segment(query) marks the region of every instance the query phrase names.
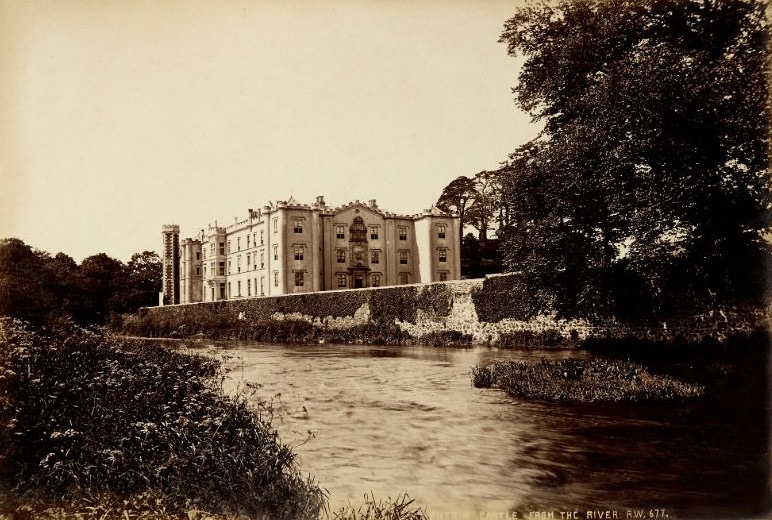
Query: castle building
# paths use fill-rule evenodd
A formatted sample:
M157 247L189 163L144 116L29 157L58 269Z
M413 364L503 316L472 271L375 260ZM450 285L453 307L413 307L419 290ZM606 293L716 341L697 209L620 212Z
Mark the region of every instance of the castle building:
M291 197L286 201L275 201L257 210L249 209L245 218L225 227L216 225L201 230L195 237L179 240L178 226L163 226L164 258L163 304L188 303L321 291L443 281L460 279L460 253L459 218L433 208L412 216L398 215L381 210L374 199L365 204L357 201L338 207L328 207L320 195L312 205L302 204ZM167 264L177 267L169 269L171 280L167 283ZM179 242L177 250L166 246Z

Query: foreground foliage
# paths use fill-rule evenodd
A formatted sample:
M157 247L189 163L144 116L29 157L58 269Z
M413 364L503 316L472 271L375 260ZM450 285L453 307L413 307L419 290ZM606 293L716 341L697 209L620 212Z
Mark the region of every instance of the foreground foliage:
M38 512L75 503L101 511L97 516L120 517L127 510L151 511L158 516L181 515L196 510L224 514L281 519L317 518L327 502L323 490L300 475L291 450L280 443L265 411L251 409L244 398L224 396L221 388L222 368L215 359L172 352L147 343L119 340L66 324L37 334L24 329L18 322L0 321L0 423L5 425L0 438L4 488L14 488L11 497L40 505Z
M373 495L364 495L364 503L356 507L352 506L343 507L332 513L331 520L429 520L423 509L414 505L413 500L409 498L407 494L403 494L394 499L389 498L385 501L376 499Z
M663 375L650 374L642 365L624 361L588 360L571 358L558 361L550 361L543 359L536 363L513 361L501 361L488 366L474 366L472 372L472 385L479 388L494 387L504 389L512 396L546 400L592 402L596 401L619 402L652 401L667 401L699 397L705 391L702 387L688 384Z

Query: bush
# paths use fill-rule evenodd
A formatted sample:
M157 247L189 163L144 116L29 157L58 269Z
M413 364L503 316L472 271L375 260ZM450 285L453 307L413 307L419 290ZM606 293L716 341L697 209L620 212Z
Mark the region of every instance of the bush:
M416 508L413 504L413 500L409 499L408 494L403 494L393 500L389 498L385 502L380 500L377 501L373 495L364 495L364 503L355 509L353 506L344 507L332 513L332 520L428 520L428 516L425 513L422 508Z
M4 486L43 504L61 505L60 496L76 504L115 503L156 512L160 516L198 510L222 514L264 515L278 519L317 518L327 502L324 493L316 484L299 476L291 449L280 443L266 411L249 406L244 396L233 398L222 394L222 364L211 358L172 352L146 342L117 339L65 324L37 333L26 330L19 323L3 319L0 325L0 416L5 426L0 435L0 453L5 463Z
M471 345L474 339L472 335L463 333L455 330L442 330L438 331L433 331L423 335L415 343L437 347L450 347L467 346Z

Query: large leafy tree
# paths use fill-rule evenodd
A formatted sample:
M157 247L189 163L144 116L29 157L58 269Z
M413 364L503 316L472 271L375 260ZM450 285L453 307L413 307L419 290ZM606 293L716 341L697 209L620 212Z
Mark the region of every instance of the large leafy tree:
M475 181L466 176L462 175L450 182L443 190L436 204L439 209L449 212L457 214L460 220L459 227L459 236L463 236L463 230L465 226L470 224L470 219L468 213L469 208L474 204L477 196Z
M509 269L524 271L543 288L544 299L564 315L620 315L758 299L763 293L768 250L762 236L769 223L770 198L769 137L769 55L766 43L768 31L764 2L758 0L567 0L523 6L506 23L502 38L511 54L526 58L515 91L517 103L545 126L541 135L512 154L503 186L509 226L503 231L503 254Z

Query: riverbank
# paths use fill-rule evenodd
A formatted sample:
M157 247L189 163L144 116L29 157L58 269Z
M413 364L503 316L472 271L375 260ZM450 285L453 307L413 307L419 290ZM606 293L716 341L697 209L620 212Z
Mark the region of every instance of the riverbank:
M271 422L272 408L252 401L246 392L232 397L223 392L224 365L212 357L173 352L150 343L112 337L62 323L34 332L20 322L4 318L0 322L0 424L6 425L0 432L0 518L226 518L317 519L332 514L332 518L361 518L355 507L331 513L327 509L327 494L312 478L301 475L292 450L281 442ZM421 518L420 512L404 498L382 504L374 499L369 506L400 513L393 518Z

